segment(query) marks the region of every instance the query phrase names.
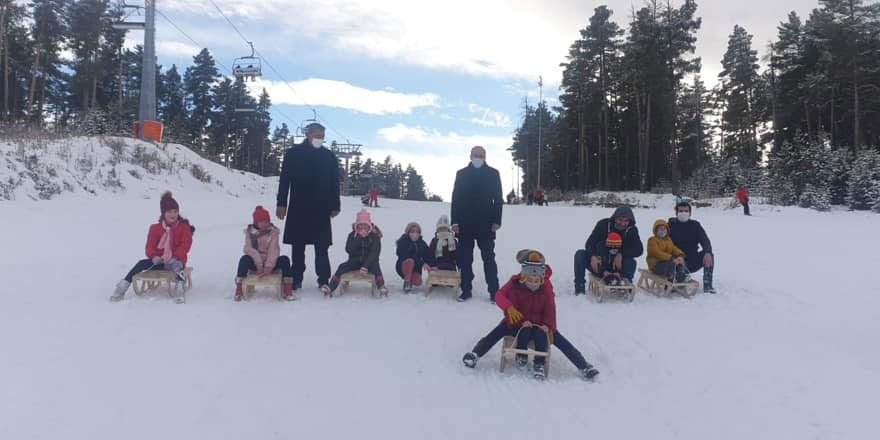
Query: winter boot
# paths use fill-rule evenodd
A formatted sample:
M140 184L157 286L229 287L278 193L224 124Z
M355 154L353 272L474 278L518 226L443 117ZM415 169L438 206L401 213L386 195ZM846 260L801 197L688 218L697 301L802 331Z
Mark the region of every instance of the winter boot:
M495 296L496 292L490 292L490 302L493 304L495 304Z
M235 282L236 286L234 297L234 301L238 302L242 300L244 296L243 294L242 279L237 277Z
M110 302L117 302L123 299L126 292L131 284L128 280L121 280L116 286L113 294L110 298Z
M475 353L471 352L469 352L464 355L462 360L464 365L469 368L475 368L475 367L477 363L478 357Z
M704 293L708 293L715 294L716 292L713 286L713 273L714 267L703 267L703 287Z
M586 289L584 284L579 283L575 283L575 295L581 295L586 293Z
M462 291L462 292L456 301L460 302L464 302L472 298L472 295L470 291Z
M515 358L515 361L518 368L522 370L527 366L528 362L528 356L526 355L521 354L517 354Z
M546 378L546 374L545 365L542 363L535 363L533 367L533 374L535 379L539 380L543 380Z
M185 303L185 282L179 279L176 281L172 291L172 296L177 304L181 304Z
M294 284L292 278L283 278L282 293L282 299L289 301L293 301L297 298L294 294Z
M587 363L585 368L581 369L580 371L584 380L592 381L600 372L591 365L592 364Z
M412 283L409 281L405 281L404 284L403 288L405 293L411 293L411 292L413 288Z
M320 287L320 289L324 294L325 297L333 298L333 291L330 287L330 286L325 284Z
M389 289L384 285L382 285L378 287L378 291L381 297L382 296L387 297L389 293Z

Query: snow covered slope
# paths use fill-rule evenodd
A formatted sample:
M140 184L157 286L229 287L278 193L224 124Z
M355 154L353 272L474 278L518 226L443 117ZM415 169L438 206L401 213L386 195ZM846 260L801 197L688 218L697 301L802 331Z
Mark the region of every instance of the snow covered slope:
M695 216L707 227L717 253L716 295L684 299L658 299L639 292L633 303L596 303L572 295L572 256L596 221L612 210L592 207L506 207L497 249L502 280L517 271L514 251L528 246L543 250L554 269L560 330L602 371L597 383L584 383L561 353L555 350L550 378L541 384L511 368L502 374L497 371L500 347L493 349L472 371L461 366L461 356L502 318L500 310L490 304L479 274L475 300L459 305L450 292L404 296L393 272L393 243L408 221L417 220L429 231L448 204L387 201L372 213L385 232L382 263L393 291L388 299L373 299L357 288L339 298L325 300L315 287L311 255L302 300L281 304L266 291L250 302L232 302L234 270L242 249L242 231L255 204L274 205L272 180L227 174L223 168L207 170L224 187L196 182L184 172L127 180L125 168L118 174L129 191L88 196L81 191L50 201L31 201L31 188L20 186L13 201L1 201L0 306L0 439L213 439L366 438L405 439L852 439L873 437L879 427L875 403L880 391L880 291L871 283L880 243L877 214L831 213L755 206L751 218L717 208L697 209ZM142 254L147 225L159 216L158 194L167 188L175 192L183 213L197 227L191 259L195 281L186 305L176 305L161 295L108 303L112 287ZM344 258L341 242L360 206L356 199L346 198L341 216L333 224L337 245L330 251L334 266ZM672 215L671 205L635 211L645 241L652 220Z

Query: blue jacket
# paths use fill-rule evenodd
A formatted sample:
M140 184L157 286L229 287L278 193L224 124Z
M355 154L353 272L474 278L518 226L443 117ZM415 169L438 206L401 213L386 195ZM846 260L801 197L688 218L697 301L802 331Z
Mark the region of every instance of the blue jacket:
M668 221L670 232L670 237L675 245L683 251L686 257L688 256L693 257L698 255L701 250L712 254L712 248L711 243L705 231L699 222L695 220L689 220L686 222L681 222L676 218L672 217Z
M610 218L600 220L596 225L593 231L585 244L585 248L589 256L603 256L605 240L610 232L616 232L620 234L623 240L621 252L624 258L635 258L639 257L643 254L644 250L643 244L640 239L634 215L631 209L627 207L621 207L616 210ZM625 229L621 231L614 228L614 218L618 217L627 217L630 221L629 226Z

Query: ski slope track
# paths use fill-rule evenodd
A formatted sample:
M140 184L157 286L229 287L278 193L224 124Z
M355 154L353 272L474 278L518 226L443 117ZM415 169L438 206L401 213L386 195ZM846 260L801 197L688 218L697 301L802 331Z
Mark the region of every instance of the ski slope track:
M292 438L475 439L875 439L880 423L876 415L880 381L880 292L874 280L880 246L880 218L877 214L754 206L752 217L718 207L696 209L694 217L706 227L716 252L716 295L699 294L693 299L660 299L638 292L633 303L599 303L573 295L573 256L597 221L613 210L559 204L544 208L507 205L496 245L502 282L518 271L513 252L528 247L543 251L554 270L559 328L601 372L596 383L585 382L555 348L549 377L543 384L514 368L498 373L499 345L470 370L462 366L460 357L501 319L501 310L490 304L479 269L472 301L457 304L449 290L438 289L430 296L404 294L394 271L394 243L408 221L419 221L428 232L449 204L381 200L373 218L385 233L381 262L392 291L388 299L375 299L356 285L340 298L324 299L316 287L310 250L306 282L297 302L278 302L267 289L248 302L232 302L234 271L243 246L242 232L255 205L274 206L276 180L226 170L178 146L154 147L164 160L198 165L212 175L211 183L196 179L185 165L152 174L125 160L114 166L122 187L105 188L95 173L107 177L109 151L96 139L67 140L76 155L89 151L97 160L85 174L48 149L39 160L56 169L55 183L71 187L45 201L29 182L12 144L1 144L6 162L0 180L21 179L1 206L0 296L0 439L288 439ZM163 293L137 298L130 290L121 304L107 302L114 285L142 255L148 225L158 219L160 194L172 189L183 213L197 228L190 258L195 282L185 305L176 305ZM672 197L639 195L650 208L634 210L644 242L654 219L672 216ZM334 267L344 259L343 239L361 205L356 198L344 198L342 214L333 223L336 245L330 250ZM125 140L129 154L138 142Z

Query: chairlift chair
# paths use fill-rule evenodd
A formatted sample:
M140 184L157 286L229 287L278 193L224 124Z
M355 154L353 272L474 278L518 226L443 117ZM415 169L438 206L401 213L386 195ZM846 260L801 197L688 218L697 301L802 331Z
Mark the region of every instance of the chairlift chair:
M255 51L252 43L248 42L251 48L251 55L238 58L235 59L233 63L233 72L234 76L245 81L249 79L253 81L262 76L262 66L261 59L255 55Z

